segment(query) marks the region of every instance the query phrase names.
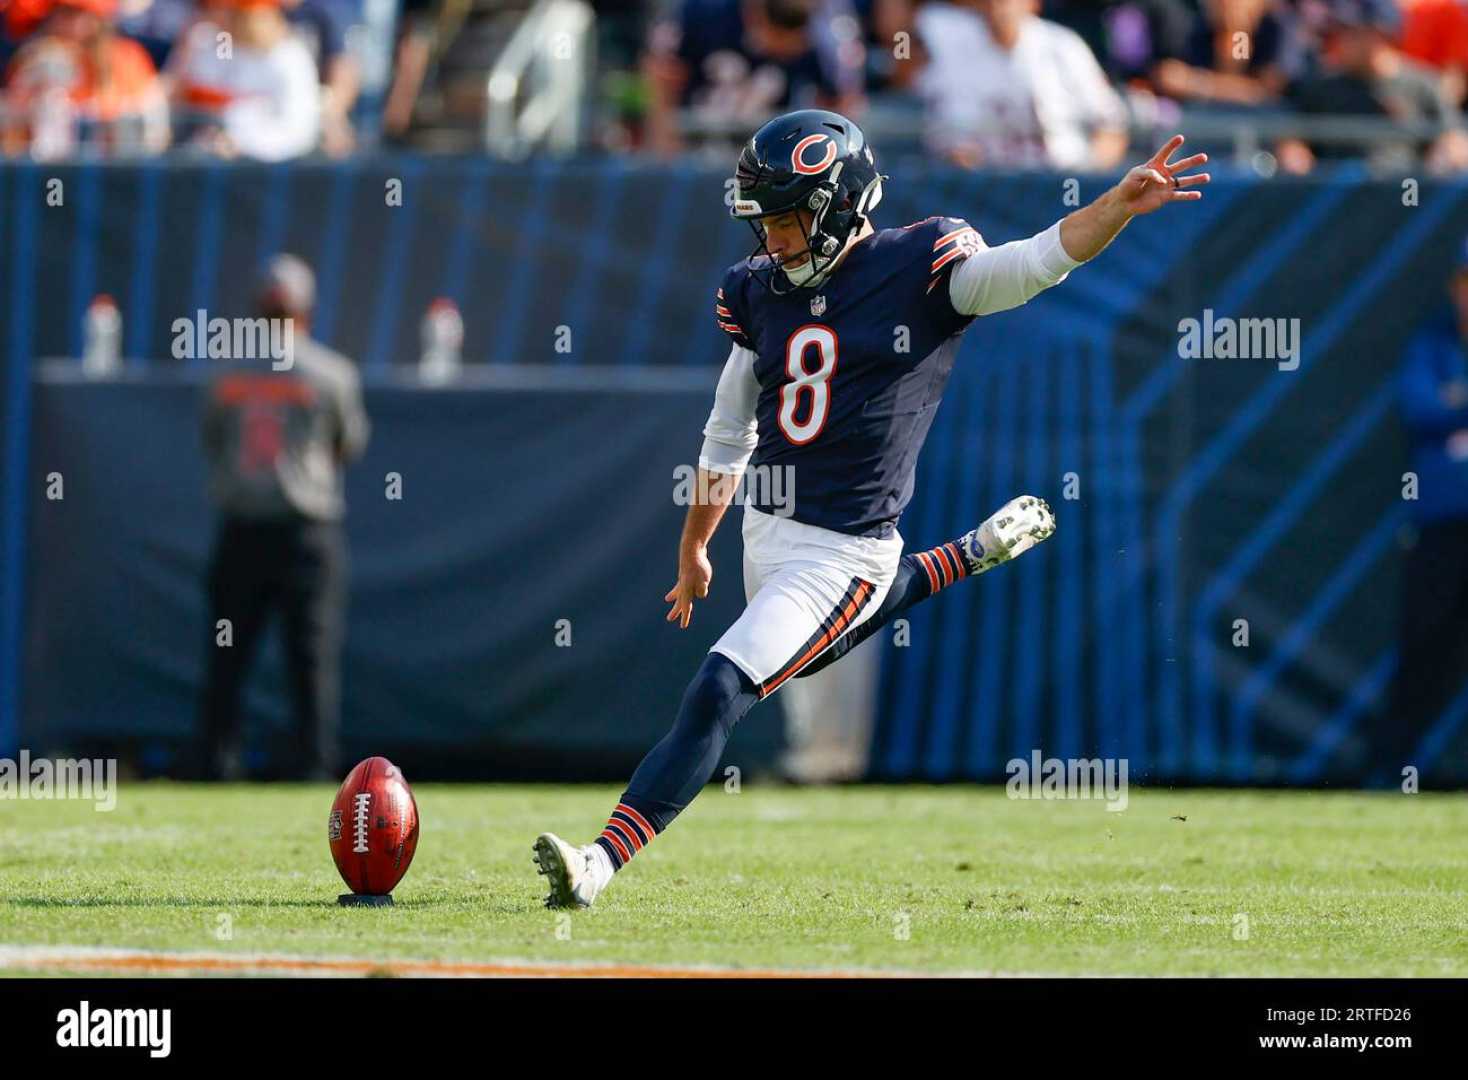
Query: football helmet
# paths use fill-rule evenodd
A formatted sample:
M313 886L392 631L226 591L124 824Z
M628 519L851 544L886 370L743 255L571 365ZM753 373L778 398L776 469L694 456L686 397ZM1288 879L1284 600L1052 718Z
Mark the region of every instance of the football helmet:
M737 162L732 216L749 222L758 242L748 261L752 275L777 294L820 284L850 239L881 200L883 176L877 171L873 152L859 127L841 114L808 108L783 115L763 125L742 149ZM798 210L808 211L812 217L809 229L800 221L810 258L798 267L783 267L768 247L761 219Z

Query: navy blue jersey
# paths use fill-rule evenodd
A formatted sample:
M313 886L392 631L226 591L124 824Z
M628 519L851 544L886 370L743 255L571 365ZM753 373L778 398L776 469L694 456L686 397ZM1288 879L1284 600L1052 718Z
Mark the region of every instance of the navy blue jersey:
M750 462L757 470L748 486L748 502L759 509L790 514L797 521L852 535L888 537L912 495L916 462L948 380L961 334L973 318L955 312L949 299L948 278L954 266L982 248L978 234L961 219L934 217L905 227L879 231L857 243L823 285L776 296L752 278L745 262L728 269L716 300L716 317L723 332L756 354L758 444ZM766 478L778 475L793 481L793 496Z

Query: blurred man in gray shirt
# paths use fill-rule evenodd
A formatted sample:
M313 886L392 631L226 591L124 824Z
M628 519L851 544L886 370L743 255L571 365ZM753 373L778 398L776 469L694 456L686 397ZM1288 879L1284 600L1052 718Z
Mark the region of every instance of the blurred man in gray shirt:
M310 315L314 304L314 275L303 261L284 254L269 262L260 285L258 312L270 321L271 334L252 337L287 346L258 357L231 357L211 382L204 407L203 440L209 462L211 496L221 515L207 581L211 611L206 682L202 705L201 771L206 779L230 778L239 774L240 693L260 635L272 612L283 616L285 650L298 739L293 756L275 773L304 778L337 778L339 669L346 591L346 551L340 522L344 513L342 467L365 450L369 429L357 373L352 362L309 338Z

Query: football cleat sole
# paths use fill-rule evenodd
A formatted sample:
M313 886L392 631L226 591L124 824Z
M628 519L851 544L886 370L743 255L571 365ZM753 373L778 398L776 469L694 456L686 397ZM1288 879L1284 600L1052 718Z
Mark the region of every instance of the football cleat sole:
M1056 527L1053 512L1046 501L1040 498L1026 495L1013 499L962 540L961 545L967 559L971 573L981 573L1011 560L1053 535Z
M550 890L544 901L544 906L551 909L582 907L573 894L569 868L562 854L561 848L564 842L551 833L542 833L534 843L534 861L537 865L539 874L547 877Z

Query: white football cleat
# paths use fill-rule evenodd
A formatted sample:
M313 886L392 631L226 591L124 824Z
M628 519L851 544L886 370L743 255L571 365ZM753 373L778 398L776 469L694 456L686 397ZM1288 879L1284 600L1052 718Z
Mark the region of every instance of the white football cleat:
M547 908L588 908L606 884L591 845L577 848L549 832L540 835L534 843L534 860L539 868L538 873L547 877L550 891L544 902Z
M1033 496L1022 496L1009 501L978 527L962 537L958 542L971 575L980 574L1024 553L1053 534L1056 526L1052 511L1044 500Z

